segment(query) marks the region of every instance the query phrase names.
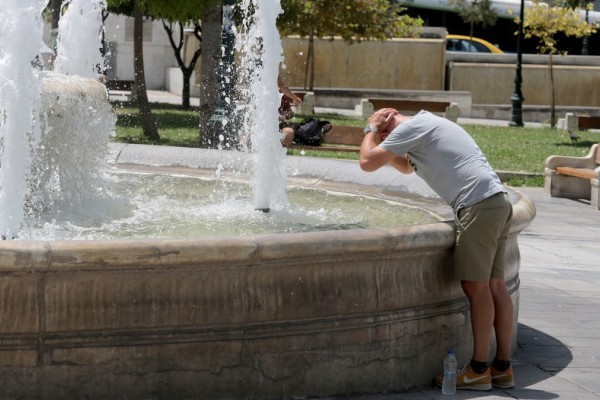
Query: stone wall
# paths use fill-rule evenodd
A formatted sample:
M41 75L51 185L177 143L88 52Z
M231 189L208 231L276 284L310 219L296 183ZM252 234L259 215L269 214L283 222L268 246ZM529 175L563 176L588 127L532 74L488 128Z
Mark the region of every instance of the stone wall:
M375 41L347 44L340 39L330 40L315 39L315 76L314 87L322 89L377 89L404 90L446 90L472 92L472 105L510 105L510 97L513 91L516 71L516 55L467 54L446 52L443 39L395 39L383 42ZM587 107L600 107L600 92L594 89L600 87L600 56L553 56L556 106ZM549 106L550 100L548 65L548 55L523 55L523 82L522 91L525 98L524 105ZM282 38L285 68L282 73L288 85L292 87L303 87L308 40L295 37Z
M450 62L448 68L448 90L467 91L472 93L472 104L508 104L510 97L514 90L514 80L516 72L515 65L507 64L475 63L461 62ZM594 107L600 107L600 93L597 89L600 85L600 66L556 65L553 67L556 101L556 105ZM550 105L550 85L548 65L529 65L525 64L522 71L523 78L522 91L527 105Z
M315 39L314 45L315 59L315 87L340 88L427 90L444 90L444 41L440 39L394 39L386 41L373 41L349 44L337 39L332 41ZM308 45L308 40L297 37L282 38L285 63L284 78L289 87L303 87Z

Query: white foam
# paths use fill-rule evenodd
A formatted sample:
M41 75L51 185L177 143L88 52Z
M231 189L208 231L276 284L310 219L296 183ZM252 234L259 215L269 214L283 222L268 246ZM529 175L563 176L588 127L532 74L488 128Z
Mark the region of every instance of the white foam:
M63 5L64 12L59 21L59 27L56 59L54 65L54 70L61 73L96 79L104 70L105 62L101 52L103 27L101 10L107 6L104 0L71 0Z

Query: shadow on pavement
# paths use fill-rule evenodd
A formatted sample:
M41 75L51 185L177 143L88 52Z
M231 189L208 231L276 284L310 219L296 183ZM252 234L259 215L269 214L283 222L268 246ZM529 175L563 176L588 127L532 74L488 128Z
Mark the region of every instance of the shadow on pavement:
M521 363L526 363L536 367L543 371L555 374L567 367L573 361L573 356L569 348L559 340L546 334L545 333L522 324L518 324L518 349L514 357Z
M518 324L518 348L513 358L513 368L515 376L515 387L511 389L493 389L487 392L469 391L459 391L452 398L456 400L486 398L491 400L504 399L546 400L559 398L561 394L553 393L552 388L559 389L555 383L544 382L569 365L573 359L571 351L565 344L551 336L523 324ZM448 397L442 395L441 391L432 397L423 392L424 397L413 397L413 399L443 399ZM398 396L402 400L410 398L409 396Z

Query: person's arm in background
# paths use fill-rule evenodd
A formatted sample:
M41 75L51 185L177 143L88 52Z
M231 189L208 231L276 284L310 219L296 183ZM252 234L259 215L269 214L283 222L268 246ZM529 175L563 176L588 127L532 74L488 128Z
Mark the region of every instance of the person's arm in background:
M279 90L282 93L290 99L291 99L294 104L294 106L299 107L302 103L302 99L300 98L291 91L288 87L283 80L280 75L278 75L277 82Z

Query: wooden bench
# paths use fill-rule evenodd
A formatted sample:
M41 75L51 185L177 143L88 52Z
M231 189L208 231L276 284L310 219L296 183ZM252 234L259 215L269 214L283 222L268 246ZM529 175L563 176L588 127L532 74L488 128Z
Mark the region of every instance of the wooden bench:
M324 137L324 141L321 146L292 145L292 148L299 149L317 150L324 151L355 152L359 152L362 141L364 137L364 128L362 127L342 126L334 125L329 132L326 133Z
M557 197L577 199L589 199L592 207L596 209L600 209L600 144L594 144L587 155L583 157L553 156L548 157L545 163L545 194L553 197Z
M566 113L565 117L563 121L562 129L577 130L600 129L600 117L596 116L585 115L570 113ZM561 122L559 119L559 124Z
M361 102L356 111L361 114L363 118L367 118L376 110L383 108L393 108L397 110L402 114L413 115L419 111L424 110L440 114L452 121L456 122L460 113L457 103L446 101L437 101L413 99L400 99L378 98L369 98L367 99L361 99Z
M579 130L596 129L600 129L600 117L588 116L578 115L580 116L577 116L578 123L577 125Z

